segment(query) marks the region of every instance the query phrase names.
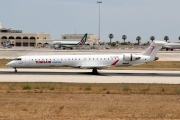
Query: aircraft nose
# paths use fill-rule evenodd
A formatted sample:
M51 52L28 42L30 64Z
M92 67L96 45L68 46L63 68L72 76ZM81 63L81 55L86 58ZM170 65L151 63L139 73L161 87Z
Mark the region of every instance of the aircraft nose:
M11 62L10 62L6 64L6 66L11 67L12 67L13 63Z
M9 67L10 66L10 62L5 65Z

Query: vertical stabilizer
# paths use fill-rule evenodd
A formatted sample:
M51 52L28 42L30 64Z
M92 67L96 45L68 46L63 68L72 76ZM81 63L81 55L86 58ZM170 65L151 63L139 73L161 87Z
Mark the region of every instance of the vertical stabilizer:
M85 44L87 39L87 33L86 33L81 40L77 45L80 45L81 46Z
M162 41L154 40L151 44L147 49L146 51L141 54L154 57L156 56L158 51L161 49L164 44L166 44L166 42Z

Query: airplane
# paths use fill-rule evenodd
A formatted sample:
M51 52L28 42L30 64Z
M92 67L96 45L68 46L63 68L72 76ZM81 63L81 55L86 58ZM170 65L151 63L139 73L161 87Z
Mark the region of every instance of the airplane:
M54 41L51 43L50 44L51 48L57 49L58 48L64 48L62 49L70 48L72 51L73 47L76 47L81 46L85 44L87 39L87 33L86 33L79 42L71 41Z
M31 68L50 67L68 67L79 68L84 69L82 68L88 69L92 69L92 73L95 74L99 74L98 71L98 70L107 68L115 66L132 66L139 65L158 60L160 58L156 57L157 53L162 47L166 42L162 41L156 41L158 40L154 41L153 41L149 47L148 46L147 50L141 53L131 54L129 53L119 54L93 55L48 55L28 56L24 56L18 57L6 64L8 67L13 68L14 68L15 71L13 72L17 72L17 68Z
M166 51L170 50L173 51L173 49L180 49L180 43L167 43L161 47L163 48L161 49L166 49Z
M10 42L2 42L2 47L5 48L12 48L12 46Z

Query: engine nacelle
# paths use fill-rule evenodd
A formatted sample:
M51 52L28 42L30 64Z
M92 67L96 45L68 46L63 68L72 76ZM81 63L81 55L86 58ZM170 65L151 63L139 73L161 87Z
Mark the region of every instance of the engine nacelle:
M141 58L137 55L133 54L123 54L123 60L128 61L134 61L139 59Z

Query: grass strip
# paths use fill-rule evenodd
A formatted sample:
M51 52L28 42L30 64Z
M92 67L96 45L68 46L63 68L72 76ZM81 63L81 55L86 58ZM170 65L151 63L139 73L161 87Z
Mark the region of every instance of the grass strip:
M130 84L124 83L120 84L112 84L114 83L109 84L105 83L101 84L95 83L90 84L80 83L26 83L22 82L24 83L1 83L0 86L0 93L22 93L26 92L35 93L59 93L79 94L144 94L163 95L180 95L180 85L166 84Z

